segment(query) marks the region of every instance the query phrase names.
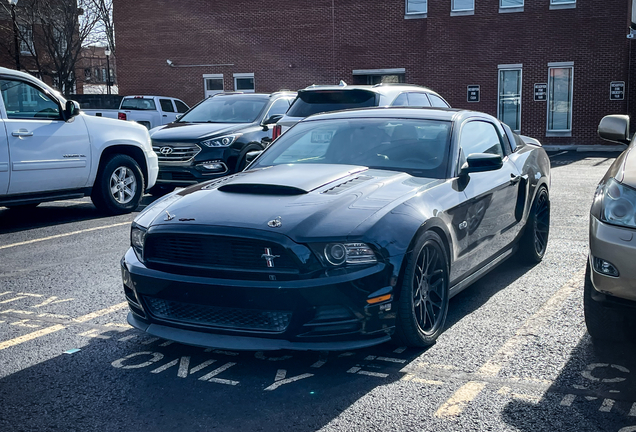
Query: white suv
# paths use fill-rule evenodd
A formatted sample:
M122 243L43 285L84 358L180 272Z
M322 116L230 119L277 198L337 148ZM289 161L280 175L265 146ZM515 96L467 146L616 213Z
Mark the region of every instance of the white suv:
M158 159L152 148L148 131L144 126L134 123L85 115L80 111L78 102L67 101L57 92L41 81L26 73L0 67L0 206L11 207L33 207L44 201L83 197L89 195L98 209L111 214L119 214L132 211L137 208L145 189L154 186L158 173Z
M298 91L297 97L286 114L277 124L273 131L273 140L303 118L319 113L356 108L364 108L378 106L440 107L447 108L451 106L437 93L425 87L407 84L396 84L356 85L347 85L342 83L337 86L325 86L313 85Z

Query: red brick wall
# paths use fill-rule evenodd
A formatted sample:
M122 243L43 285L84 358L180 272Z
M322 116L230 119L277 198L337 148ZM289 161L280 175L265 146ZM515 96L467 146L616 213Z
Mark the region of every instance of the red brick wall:
M578 1L575 9L549 10L549 0L526 0L523 13L499 13L499 0L475 0L475 15L450 17L450 0L429 0L428 18L404 20L404 0L270 0L218 1L114 0L120 94L160 94L179 97L192 105L204 97L202 74L224 73L225 90L233 90L233 73L254 72L256 91L269 92L283 88L298 89L313 83L336 83L341 79L352 83L352 69L406 68L406 82L429 86L440 93L455 107L474 109L497 115L498 64L523 64L521 132L539 139L547 144L597 144L602 142L596 136L598 121L606 114L627 112L628 101L609 101L610 81L629 81L628 0ZM572 137L546 137L547 102L533 102L533 83L548 83L548 62L574 61L574 100ZM481 85L481 102L466 103L466 85ZM166 58L178 65L233 63L233 66L215 67L169 68ZM632 100L630 112L636 104Z

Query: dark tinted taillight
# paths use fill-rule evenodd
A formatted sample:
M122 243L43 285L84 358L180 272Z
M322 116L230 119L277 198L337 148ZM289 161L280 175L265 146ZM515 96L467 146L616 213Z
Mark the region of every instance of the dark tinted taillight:
M273 127L272 136L272 140L274 140L278 138L281 135L282 131L282 126L277 124Z
M127 117L125 113L121 112L119 112L118 115L118 119L123 120L127 120Z

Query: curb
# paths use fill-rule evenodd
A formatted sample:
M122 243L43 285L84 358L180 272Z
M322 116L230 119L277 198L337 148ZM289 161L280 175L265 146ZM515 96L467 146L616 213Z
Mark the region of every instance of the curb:
M628 147L625 145L559 145L551 145L543 145L543 148L548 152L568 151L579 152L620 152L624 151Z

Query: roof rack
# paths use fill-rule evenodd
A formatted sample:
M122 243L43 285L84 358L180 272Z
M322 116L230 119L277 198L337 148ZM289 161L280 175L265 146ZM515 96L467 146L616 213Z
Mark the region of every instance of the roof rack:
M213 94L207 97L209 98L221 95L225 95L240 94L244 94L244 92L237 91L234 91L230 92L221 92Z
M392 86L406 86L415 87L426 88L426 87L419 85L415 84L403 83L379 83L374 85L373 86L373 87Z

